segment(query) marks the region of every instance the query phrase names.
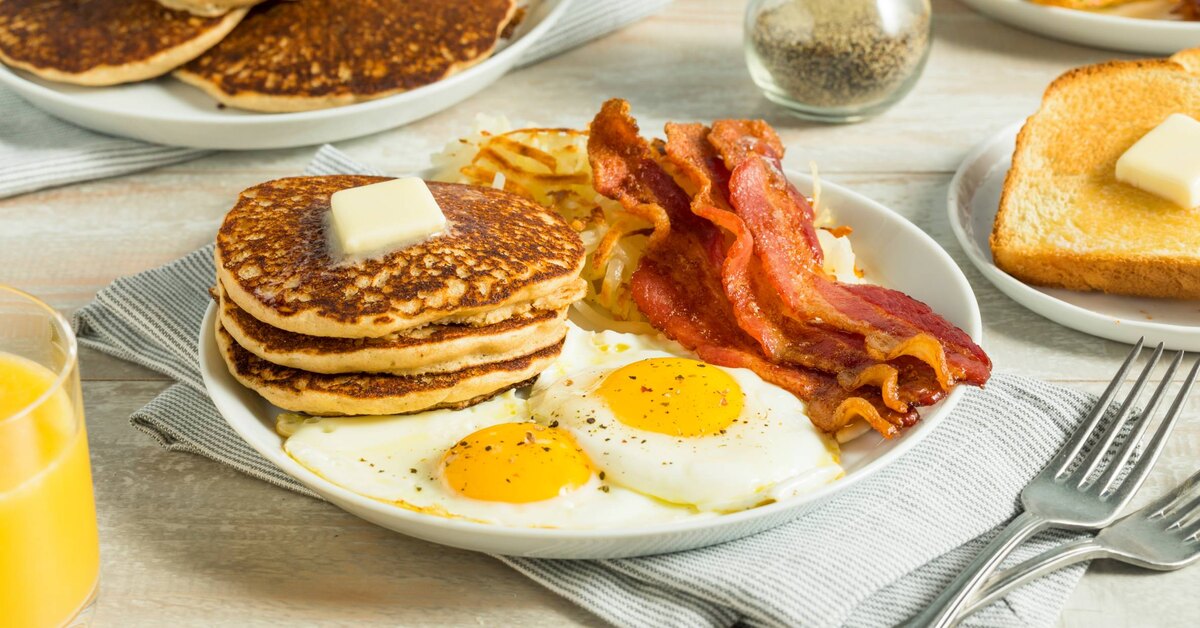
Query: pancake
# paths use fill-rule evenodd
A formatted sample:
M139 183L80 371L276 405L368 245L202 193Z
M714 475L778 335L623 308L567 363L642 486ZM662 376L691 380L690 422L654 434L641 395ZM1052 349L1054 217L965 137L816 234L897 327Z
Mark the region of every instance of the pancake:
M501 190L465 185L430 182L428 186L450 223L446 232L417 244L373 258L349 262L332 257L327 242L330 196L337 190L384 181L386 177L335 175L278 179L245 189L219 229L215 254L217 275L229 298L251 316L273 327L305 335L349 338L380 337L432 323L493 324L529 310L559 310L582 297L587 285L579 276L584 260L584 247L577 234L555 213L529 200Z
M416 0L301 0L269 2L254 8L243 23L220 44L176 72L175 77L200 88L227 106L266 112L302 111L345 105L395 94L441 80L488 57L516 11L515 0L443 0L436 2Z
M250 7L264 0L156 0L162 5L171 9L185 11L197 16L213 17L223 15L236 8Z
M565 335L567 310L533 310L489 326L451 325L432 325L379 338L351 339L300 335L275 328L255 319L227 298L218 285L219 316L224 328L242 348L271 363L318 373L330 374L360 372L402 374L450 372L492 362L503 362L560 343Z
M220 17L205 18L166 8L154 0L2 0L0 4L0 60L9 66L26 70L48 80L92 86L110 85L147 79L162 75L193 59L217 43L237 25L247 13L245 9L232 10Z
M408 376L380 374L318 374L276 365L261 359L242 348L218 322L216 332L217 343L231 373L238 381L277 406L291 411L317 415L368 415L409 413L433 409L468 407L509 389L526 383L555 361L562 348L562 342L520 358L476 366L450 373Z

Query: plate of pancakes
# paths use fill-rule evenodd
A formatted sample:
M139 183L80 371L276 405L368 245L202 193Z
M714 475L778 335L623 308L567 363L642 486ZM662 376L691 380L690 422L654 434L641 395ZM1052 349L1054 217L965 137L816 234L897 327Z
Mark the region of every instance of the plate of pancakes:
M553 26L568 6L566 0L457 0L433 3L410 0L363 0L350 3L324 0L9 0L0 4L0 81L37 107L66 120L97 131L161 144L218 149L268 149L330 142L379 132L442 111L481 90L511 69L525 51Z
M411 245L363 257L339 255L330 215L332 193L387 181L389 177L330 175L285 178L256 185L242 192L217 233L217 281L198 341L201 370L209 395L227 422L252 448L306 487L350 513L397 532L451 546L504 555L574 558L637 556L684 550L737 539L791 521L873 473L928 436L970 385L985 382L991 365L977 345L983 331L978 306L962 270L926 233L890 209L834 183L777 168L782 146L766 124L749 120L668 126L667 142L645 142L620 101L609 102L587 132L558 129L491 129L451 143L459 152L422 177L447 220L447 228ZM718 192L742 206L755 176L782 177L764 190L791 190L768 202L798 209L797 220L822 222L820 281L832 290L882 297L849 309L873 309L899 329L909 321L927 331L885 355L855 346L867 338L837 332L831 324L783 325L796 352L780 360L719 321L738 307L725 300L713 254L725 241L713 225L682 215L689 199ZM716 157L707 137L741 165L706 192L689 191L653 159L670 153L687 165L697 155ZM836 357L846 369L837 375L803 365L831 343L845 343ZM961 364L964 343L981 359L981 379ZM756 137L766 157L742 151ZM949 368L949 385L939 389L937 369ZM666 222L656 219L650 206L669 208ZM798 342L816 331L826 336L813 345ZM624 192L645 196L642 202L619 201ZM758 303L771 302L765 282Z

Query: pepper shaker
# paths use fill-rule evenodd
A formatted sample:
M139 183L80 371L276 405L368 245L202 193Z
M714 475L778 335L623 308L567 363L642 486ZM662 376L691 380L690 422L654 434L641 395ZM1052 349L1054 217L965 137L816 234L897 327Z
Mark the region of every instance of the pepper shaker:
M931 30L931 10L929 0L752 0L747 7L745 22L745 55L750 74L767 98L805 118L828 122L854 122L879 114L903 98L917 82L928 56Z

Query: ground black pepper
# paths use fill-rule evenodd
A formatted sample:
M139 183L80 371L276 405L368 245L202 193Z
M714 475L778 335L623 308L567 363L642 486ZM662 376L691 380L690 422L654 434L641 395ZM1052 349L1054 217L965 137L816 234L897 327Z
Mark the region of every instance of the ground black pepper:
M927 12L911 11L902 6L883 7L884 2L873 0L793 0L765 8L749 25L749 48L776 87L798 104L826 108L865 106L886 100L906 83L922 63L929 43L929 16Z

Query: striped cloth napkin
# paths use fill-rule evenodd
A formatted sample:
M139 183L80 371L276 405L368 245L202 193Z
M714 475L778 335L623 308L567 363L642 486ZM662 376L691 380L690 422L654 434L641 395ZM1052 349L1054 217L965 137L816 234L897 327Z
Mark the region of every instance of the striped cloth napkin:
M6 87L0 88L0 156L0 199L50 187L124 174L194 159L214 151L151 144L92 132L53 117L27 103ZM534 64L610 33L661 10L671 0L606 0L599 2L575 0L553 29L532 45L519 62L518 67Z
M786 626L847 627L891 626L920 610L1017 511L1019 490L1036 474L1095 401L1089 395L1015 375L998 374L984 390L970 389L945 423L905 456L803 518L750 538L688 552L630 559L578 561L497 557L520 572L618 626ZM164 373L178 381L131 417L132 424L170 450L197 453L271 483L310 496L316 496L252 450L225 423L205 393L198 367L197 341L214 277L211 245L165 266L115 281L74 317L80 343ZM1052 626L1085 567L1080 565L1057 572L1020 590L970 618L965 626L1013 627ZM307 174L377 173L327 146L318 153ZM1055 531L1041 535L1020 548L1013 560L1021 560L1080 535Z

